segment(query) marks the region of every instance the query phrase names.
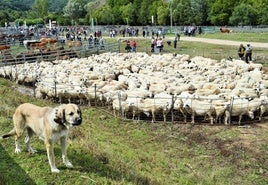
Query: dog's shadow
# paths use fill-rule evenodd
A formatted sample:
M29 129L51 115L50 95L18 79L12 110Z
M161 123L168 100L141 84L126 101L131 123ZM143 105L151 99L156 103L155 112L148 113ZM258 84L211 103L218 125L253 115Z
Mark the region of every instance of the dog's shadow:
M24 184L30 185L34 185L36 184L24 170L24 169L21 168L20 165L15 162L5 149L0 142L0 184L10 184L14 183L14 179L20 179L20 182L24 182Z
M109 154L103 153L93 155L93 153L89 151L86 151L82 149L72 148L74 147L69 147L67 154L70 161L74 166L74 168L68 168L62 163L61 154L61 148L57 143L54 148L55 158L56 156L56 165L58 169L62 171L66 170L77 171L83 173L95 174L95 175L110 179L111 181L118 180L118 181L122 180L131 182L135 184L150 184L153 180L146 177L131 171L130 174L128 167L121 162L117 162L118 166L114 166L110 165ZM47 153L45 148L36 147L37 153L32 155L42 155L48 164ZM27 184L34 184L34 182L31 182ZM22 173L25 173L21 168ZM157 182L153 183L157 185Z

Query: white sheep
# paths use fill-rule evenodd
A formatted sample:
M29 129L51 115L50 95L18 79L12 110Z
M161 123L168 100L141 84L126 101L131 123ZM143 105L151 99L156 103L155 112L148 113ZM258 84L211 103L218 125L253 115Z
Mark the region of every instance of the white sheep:
M259 120L262 121L263 115L266 113L268 113L268 99L267 95L261 95L260 98L261 103L260 107L260 111Z
M164 120L162 121L166 122L166 117L167 115L170 111L172 107L173 100L173 96L169 94L166 92L160 92L162 93L155 94L154 97L154 101L156 106L160 107L161 111L162 109L162 113Z
M240 125L242 118L243 115L247 115L249 118L254 119L254 111L260 106L260 102L257 102L256 105L254 101L252 104L251 104L249 100L244 98L233 98L229 105L228 103L226 108L225 115L225 123L226 125L231 123L231 116L238 116L238 124Z
M213 124L213 119L214 121L213 114L215 114L215 109L212 104L213 103L205 101L194 99L187 99L183 104L183 108L187 110L191 115L192 120L191 123L194 124L195 122L195 117L196 115L203 116L208 116L210 120L210 124Z

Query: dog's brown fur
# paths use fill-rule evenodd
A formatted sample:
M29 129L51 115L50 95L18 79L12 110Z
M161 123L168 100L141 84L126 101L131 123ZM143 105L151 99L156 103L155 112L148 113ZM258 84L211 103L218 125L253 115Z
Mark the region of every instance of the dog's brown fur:
M55 161L53 145L58 140L60 140L62 152L62 157L64 164L68 167L72 168L73 166L69 161L67 157L67 152L66 143L69 130L72 126L79 125L82 123L82 118L80 109L77 105L73 104L63 104L59 106L54 108L48 107L41 107L28 103L19 105L13 116L14 126L13 130L6 134L1 137L6 138L11 136L15 136L15 152L17 153L21 152L21 149L18 140L23 134L26 129L27 135L25 141L28 151L32 153L36 152L30 145L30 139L34 133L44 140L46 147L49 162L50 166L52 172L59 172L55 165Z

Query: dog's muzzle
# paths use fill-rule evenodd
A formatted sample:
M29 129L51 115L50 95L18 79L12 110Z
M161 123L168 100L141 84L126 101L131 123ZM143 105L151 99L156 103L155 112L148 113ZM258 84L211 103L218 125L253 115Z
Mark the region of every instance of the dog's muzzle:
M75 126L80 125L82 122L82 118L76 118L73 124L71 125Z

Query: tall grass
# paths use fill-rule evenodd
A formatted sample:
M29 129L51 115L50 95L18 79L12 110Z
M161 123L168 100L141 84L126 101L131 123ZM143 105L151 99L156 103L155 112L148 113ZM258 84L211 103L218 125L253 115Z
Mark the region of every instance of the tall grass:
M268 130L266 124L252 124L250 128L226 127L222 125L213 126L207 125L197 125L162 123L135 122L122 120L114 117L102 110L91 107L82 107L83 122L81 126L73 128L70 133L68 154L75 167L68 170L61 161L60 146L55 145L56 163L61 172L57 174L51 174L49 167L45 147L42 141L34 136L33 147L40 152L33 154L29 154L25 151L19 154L14 154L14 140L10 138L0 141L0 184L62 184L66 185L81 184L136 184L168 185L173 184L212 184L246 184L268 184L268 142ZM56 106L49 101L39 100L18 93L15 89L16 85L4 79L0 79L0 97L1 101L0 110L0 135L9 131L12 127L12 115L16 106L25 102L31 102L38 105Z

